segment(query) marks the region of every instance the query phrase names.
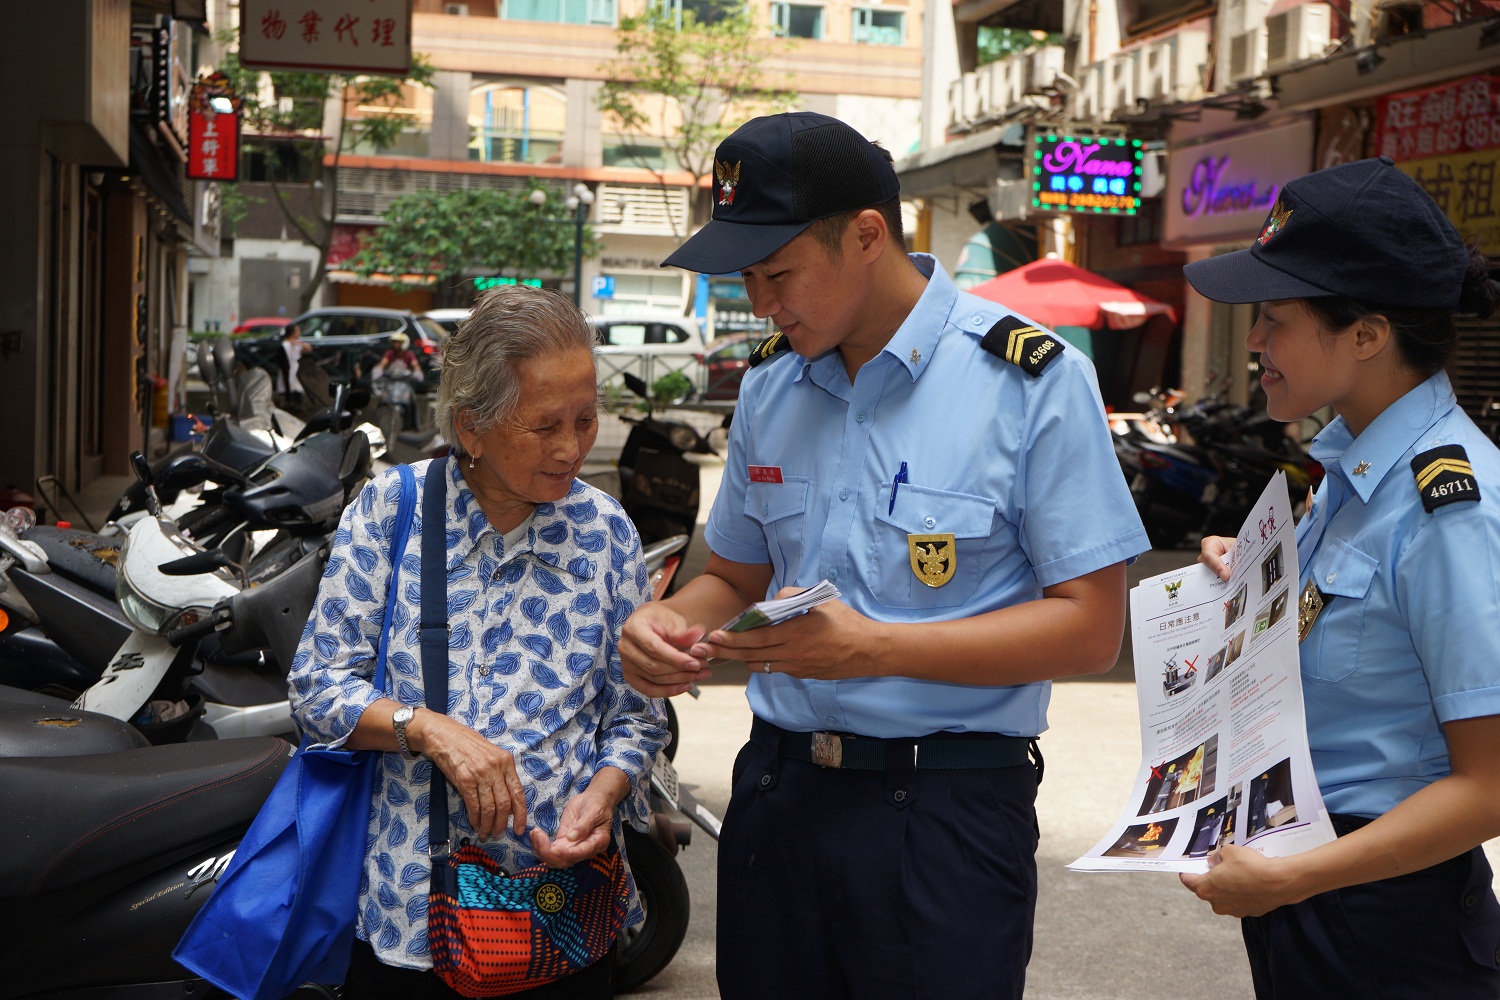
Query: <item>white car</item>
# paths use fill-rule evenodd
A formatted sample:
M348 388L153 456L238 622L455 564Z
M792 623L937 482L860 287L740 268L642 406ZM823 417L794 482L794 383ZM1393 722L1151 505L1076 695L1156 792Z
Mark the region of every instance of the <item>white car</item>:
M456 332L461 322L466 319L472 312L472 308L440 308L431 310L423 314L423 318L432 320L444 329L450 336Z
M588 318L599 341L599 377L601 386L621 385L625 373L635 374L650 386L671 373L678 372L687 378L692 390L681 398L702 394L705 386L706 370L700 358L706 349L702 329L695 318L664 311L636 310Z

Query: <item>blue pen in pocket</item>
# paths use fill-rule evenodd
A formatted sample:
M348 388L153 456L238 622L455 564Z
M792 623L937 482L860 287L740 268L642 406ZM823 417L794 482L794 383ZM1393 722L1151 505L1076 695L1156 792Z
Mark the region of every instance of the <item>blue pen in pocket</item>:
M888 515L893 514L898 490L900 484L909 482L907 462L901 461L899 470L893 478L888 511Z

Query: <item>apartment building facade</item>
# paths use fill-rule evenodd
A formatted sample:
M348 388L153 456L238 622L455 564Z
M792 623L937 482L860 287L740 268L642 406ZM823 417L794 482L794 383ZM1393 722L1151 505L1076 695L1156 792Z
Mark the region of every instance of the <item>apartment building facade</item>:
M604 248L581 266L581 299L585 310L601 314L644 308L684 311L691 303L713 333L754 327L738 276L698 276L657 266L690 231L690 191L703 182L675 164L664 142L620 132L596 104L615 51L619 18L643 12L645 0L413 0L413 47L436 68L434 87L405 90L400 112L411 121L395 147L383 150L344 147L340 162L334 245L329 254L329 279L318 304L392 305L415 309L468 304L472 281L447 287L417 286L397 291L383 278L363 279L339 265L356 250L361 234L380 224L393 198L419 189L522 188L532 179L568 192L583 184L592 198L587 219ZM768 39L786 39L760 67L766 84L795 90L799 107L841 117L900 156L917 148L922 86L923 0L835 0L801 3L750 0ZM224 324L255 311L287 312L294 297L287 285L303 278L309 249L287 238L275 215L256 210L242 227L234 263L216 265L199 319ZM572 293L575 276L570 272L523 276ZM672 107L655 107L656 133L661 136L676 124ZM719 0L668 0L711 18ZM343 123L332 113L324 131L336 135ZM253 276L285 272L280 285ZM351 118L367 112L354 107L342 113Z

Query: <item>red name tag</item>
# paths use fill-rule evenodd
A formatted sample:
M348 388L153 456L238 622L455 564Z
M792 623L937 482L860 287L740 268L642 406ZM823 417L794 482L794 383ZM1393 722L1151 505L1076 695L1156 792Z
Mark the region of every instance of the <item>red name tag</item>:
M765 466L749 465L748 469L749 481L754 482L775 483L779 484L783 483L782 471L780 467L774 466Z

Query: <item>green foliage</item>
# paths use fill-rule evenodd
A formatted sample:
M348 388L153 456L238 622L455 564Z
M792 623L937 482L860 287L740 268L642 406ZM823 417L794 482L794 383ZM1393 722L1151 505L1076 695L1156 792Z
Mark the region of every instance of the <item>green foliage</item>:
M444 280L475 270L528 277L547 272L567 272L573 265L577 228L558 191L532 181L525 191L464 190L442 193L426 189L396 198L385 213L386 224L371 232L359 252L344 265L365 277L378 272L391 275L426 274ZM589 258L601 247L590 226L583 225L583 254ZM529 200L533 191L541 191L547 198L540 207Z
M678 403L687 399L693 391L693 384L685 374L679 371L674 371L662 376L654 381L650 387L651 396L658 405L669 405Z
M1000 60L1042 45L1063 45L1063 35L1052 34L1007 28L991 28L980 26L978 37L978 55L977 62L981 65Z
M253 196L246 195L241 189L238 183L220 183L220 208L221 230L224 235L235 235L238 225L248 213L251 202L261 200Z
M719 142L746 120L756 115L790 110L799 98L789 86L779 88L764 81L760 66L770 55L791 52L796 42L772 38L747 4L726 4L721 15L709 23L700 21L691 10L673 11L668 4L652 4L644 15L622 18L616 35L616 58L601 68L607 78L598 95L598 107L641 147L666 146L681 167L699 178L710 172L712 156ZM659 122L670 120L673 107L680 115L680 124L662 136ZM695 218L708 200L704 197L694 203ZM662 172L643 159L638 164L662 176Z

